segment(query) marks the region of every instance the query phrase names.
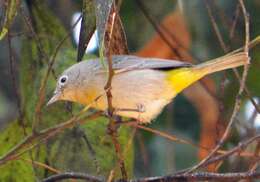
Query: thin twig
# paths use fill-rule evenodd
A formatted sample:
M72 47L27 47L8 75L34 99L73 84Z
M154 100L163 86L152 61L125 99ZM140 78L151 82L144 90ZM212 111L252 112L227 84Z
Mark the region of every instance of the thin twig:
M153 177L143 178L134 180L130 180L130 182L160 182L179 181L212 181L210 180L217 181L235 181L243 179L260 179L260 173L258 172L251 172L231 173L220 173L200 172L196 172L198 173L186 174L181 174L165 176Z
M260 43L260 35L258 35L258 36L254 38L254 39L249 42L248 47L250 49L254 48L256 46ZM245 49L245 45L241 47L233 51L232 51L226 55L234 54L242 51Z
M55 182L67 179L79 179L86 180L90 182L104 182L104 180L100 178L86 174L86 173L69 172L65 172L67 173L58 174L54 175L44 179L44 180L40 181L43 182Z
M194 143L185 139L182 139L176 136L154 129L141 125L139 125L135 122L129 122L124 124L130 126L147 131L162 137L175 142L183 144L187 144L194 147L202 150L211 151L212 149L205 147L207 146L202 146ZM256 156L252 153L246 152L242 152L238 155L245 157L254 157ZM229 152L230 151L222 150L218 150L217 153L219 154L223 154L223 155Z
M4 155L0 157L0 165L2 165L7 162L13 160L17 159L19 156L26 152L30 150L41 143L42 142L55 136L59 133L63 131L67 128L70 128L74 126L78 123L83 123L87 121L85 120L91 120L96 118L100 116L102 112L98 112L85 116L85 110L83 109L79 114L66 121L53 127L46 129L36 133L32 133L32 135L28 136L25 138L18 144L11 149Z
M112 56L110 52L111 48L110 49L111 44L110 44L112 39L114 26L114 23L117 16L117 11L116 11L112 13L111 25L111 29L109 30L108 31L108 43L107 47L108 51L106 51L106 55L108 63L108 79L104 89L106 92L108 108L109 122L108 129L110 130L109 134L111 135L111 138L114 145L120 168L123 180L127 180L127 174L126 170L122 153L120 144L117 139L117 135L116 122L113 118L114 109L112 103L112 91L111 93L112 85L112 81L114 74L112 59Z
M94 162L96 169L96 173L99 174L100 172L100 167L98 161L96 157L96 153L89 140L84 130L81 129L79 125L77 128L77 129L81 131L78 131L81 133L82 137L84 140L87 146L87 148L90 153L90 155Z
M28 35L28 32L24 31L23 32L19 32L13 33L9 32L11 33L9 34L11 38L23 36Z
M164 34L160 27L153 19L149 14L146 9L144 5L141 0L136 0L136 4L137 3L139 7L142 11L145 16L149 21L152 25L156 31L160 36L162 39L169 47L176 56L180 59L182 58L182 57L179 52L173 44L172 46L172 44L167 38ZM178 45L178 46L182 47L182 46L179 42ZM178 39L174 39L177 43L178 41L176 40ZM167 30L166 28L165 30Z
M236 7L234 21L233 19L229 34L229 38L232 39L234 36L235 28L237 24L240 13L240 6L238 2Z
M136 1L143 12L145 16L150 22L153 26L157 33L159 34L162 39L172 50L177 56L179 55L180 59L182 59L179 54L178 55L178 50L174 48L174 47L168 40L165 36L163 32L164 31L170 34L174 40L178 45L179 48L180 46L183 50L184 54L194 58L195 56L193 55L185 48L180 44L175 36L163 26L159 26L154 20L148 13L141 0L136 0ZM247 87L245 85L245 92L247 96L250 100L259 113L260 113L260 109L252 97ZM251 42L249 43L250 48L254 47L256 45L260 42L260 36L259 36ZM215 98L215 96L202 84L203 86L210 94L212 96ZM243 48L242 48L235 50L234 54L236 52L238 52L243 50ZM238 80L239 78L237 75L237 71L235 68L235 76L236 76ZM223 48L226 47L224 43L224 41L219 41L224 45ZM219 32L218 37L221 37L221 35ZM214 22L216 29L218 29L218 28ZM194 59L192 60L196 62L196 59ZM212 18L214 17L212 16L211 16ZM224 49L227 50L227 48Z
M19 115L18 120L21 124L23 129L24 135L26 135L26 132L24 120L23 116L24 116L21 104L20 94L17 86L17 82L15 70L15 62L13 54L13 52L11 44L11 38L9 30L7 33L8 46L9 52L9 69L11 77L13 89L15 94L16 101Z
M226 44L223 38L219 28L213 15L212 10L210 6L209 2L213 3L215 1L212 1L204 0L205 7L206 7L209 18L218 41L220 45L224 52L225 53L227 53L229 49ZM223 100L225 85L226 76L226 71L224 71L224 73L221 78L220 88L220 92L218 100L219 104L219 113L222 113L224 110L224 105ZM216 124L216 131L217 139L221 137L220 136L219 126L221 126L221 117L219 114ZM217 142L216 140L215 142Z
M43 48L42 44L41 43L40 39L37 34L35 30L34 29L33 25L32 25L30 17L27 16L23 7L22 5L20 9L21 10L21 14L23 18L24 21L29 29L30 32L33 38L35 39L36 45L37 48L41 57L42 58L43 58L44 63L47 63L47 60L49 60L48 56L44 49ZM55 73L53 69L52 68L52 73L55 78ZM39 59L40 61L42 60L40 59Z
M115 169L111 170L109 175L106 181L107 182L113 182L115 175L115 170L113 170Z
M208 2L208 0L204 0L205 5L209 16L210 18L210 20L216 35L219 42L221 46L225 53L227 53L229 51L227 46L226 45L224 41L224 39L223 39L217 24L213 16L210 6Z
M244 2L243 0L239 0L240 6L241 6L244 17L245 25L245 43L244 52L247 54L249 54L249 45L250 39L249 22L249 16L247 12L245 7ZM245 83L247 76L249 68L249 64L246 64L244 65L244 69L243 73L240 87L239 92L240 97L242 93L243 92L245 87ZM249 63L249 57L248 59L248 63Z
M259 165L259 159L260 161L259 157L256 157L259 155L260 151L260 141L258 141L255 148L255 153L254 151L255 155L255 156L252 161L250 165L249 170L250 171L252 172L256 170Z
M247 97L251 102L255 108L258 113L260 113L260 108L259 106L253 98L252 95L246 85L245 86L244 90ZM250 49L254 48L254 47L260 43L260 36L257 36L257 37L249 42L248 47ZM240 85L241 81L241 78L237 70L238 69L233 69L233 71ZM244 47L235 50L227 54L228 55L234 54L243 50L244 48L245 50L245 46L242 46Z
M24 113L21 105L21 101L19 91L16 82L16 76L14 68L14 57L13 55L14 53L12 49L11 42L11 38L9 30L7 33L8 46L9 52L10 71L10 74L12 78L12 83L16 99L18 111L19 114L18 121L20 124L22 128L24 137L27 136L26 125L25 127L24 117ZM32 163L33 169L34 173L35 171L35 163ZM32 154L30 153L31 162L32 161L34 161Z
M27 162L31 164L33 164L39 167L41 167L48 170L49 171L53 173L61 173L61 171L57 169L55 169L55 168L48 165L47 164L36 161L34 161L29 159L23 158L18 159L26 162Z
M253 98L249 90L245 84L244 89L246 95L253 105L258 113L260 113L260 108L259 106ZM260 36L257 36L257 37L248 43L248 49L252 49L253 48L260 43ZM240 85L241 83L241 78L237 70L238 69L233 69L233 71L236 77L239 82ZM235 50L227 54L228 55L236 53L241 51L246 48L245 47L244 45L243 47Z
M232 155L236 153L237 153L241 154L242 152L241 151L247 147L249 145L255 141L259 141L260 139L260 135L256 135L258 136L255 136L243 142L240 142L237 146L223 154L217 156L210 159L202 165L202 167L216 162L217 161L223 160L227 158L227 157ZM254 156L257 157L259 158L259 156Z
M204 2L209 18L214 31L218 41L220 45L224 52L225 53L229 52L228 51L228 48L223 38L219 28L217 24L214 16L213 15L212 10L209 4L209 2L215 2L213 1L204 0ZM226 71L224 71L224 73L222 76L220 86L219 103L219 111L221 114L224 110L223 96L224 94L226 76ZM216 125L216 129L217 139L221 138L220 137L220 134L219 127L221 124L221 118L219 115ZM215 167L215 170L217 165L218 167L218 163ZM215 142L217 142L216 140Z
M251 179L259 179L260 177L260 173L255 171L249 171L251 172L235 173L206 173L202 172L187 174L182 173L178 172L174 174L165 176L153 177L141 178L133 180L129 180L129 182L145 182L143 181L150 182L175 181L179 180L186 181L194 180L199 181L204 180L202 181L209 180L221 180L228 181L232 180ZM81 173L72 172L68 173L64 173L56 175L51 176L43 180L42 182L51 182L64 179L85 179L87 180L96 179L103 182L104 180L100 178L93 176L94 177L90 179L88 174L84 173ZM216 161L222 160L231 155L244 149L250 144L260 139L260 135L258 135L240 143L237 147L235 147L227 153L216 157L208 161L203 165L207 165L215 162ZM116 181L119 182L120 180Z
M234 108L229 122L218 144L210 153L210 154L196 165L189 170L188 173L189 173L199 168L212 157L213 157L223 144L228 136L235 120L235 118L240 108L241 102L241 95L244 90L245 84L246 79L248 70L248 66L247 63L244 67L244 69L243 74L240 86L236 99ZM240 4L242 8L245 20L245 27L246 31L245 40L245 46L244 50L248 55L249 45L249 22L246 10L244 5L243 0L239 0Z
M135 135L137 130L135 129L137 128L134 128L131 134L130 135L130 136L122 152L123 155L122 156L128 155L127 154L131 148L132 149L133 149L132 146ZM116 166L110 171L115 171L118 166Z
M57 45L54 50L54 52L50 59L48 63L46 74L44 76L41 81L41 84L39 90L38 100L36 104L35 114L35 118L37 118L33 123L33 124L32 128L34 132L39 121L39 118L42 106L44 102L46 85L48 80L48 78L51 72L52 69L53 71L53 66L56 60L56 55L57 57L58 52L64 43L70 36L73 32L72 31L79 22L82 16L79 16L79 17L75 23L73 25L71 31L67 33L64 37ZM55 77L56 79L56 76Z
M208 3L208 0L204 0L210 19L211 22L213 26L214 32L215 32L219 42L221 46L225 53L229 52L228 51L228 48L224 42L224 41L218 27L211 11L210 7ZM244 88L246 95L249 99L257 111L259 113L260 113L260 109L259 107L253 98L249 90L245 84L244 87ZM259 36L253 40L252 41L248 43L248 47L251 48L252 48L260 42L260 36ZM241 84L241 79L237 69L235 68L232 69L236 77L240 84ZM243 50L246 47L242 47L244 48L241 48L231 52L231 53L235 53ZM240 9L239 8L240 6L238 2L238 6L237 11L239 12ZM237 14L239 14L238 12ZM223 83L222 85L224 85ZM224 79L223 80L224 82Z
M149 169L150 163L149 157L150 158L148 155L149 155L146 147L145 144L144 138L141 132L137 132L137 139L136 139L139 145L140 151L142 159L142 160L144 167L146 175L151 176L152 173L151 172L150 167Z

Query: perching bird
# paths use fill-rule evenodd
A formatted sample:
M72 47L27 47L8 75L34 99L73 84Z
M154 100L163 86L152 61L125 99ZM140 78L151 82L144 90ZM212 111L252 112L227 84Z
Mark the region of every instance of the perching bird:
M155 58L143 58L135 56L123 55L112 57L113 68L116 74L113 76L111 88L112 96L112 104L116 115L128 117L136 119L140 122L144 123L151 122L173 98L184 89L204 76L211 73L248 64L248 58L246 53L238 53L236 54L222 57L196 65L172 60L167 60ZM108 109L105 87L108 76L108 72L106 66L108 61L104 60L105 68L99 59L93 59L74 64L62 73L58 80L54 95L50 100L47 105L59 100L64 100L76 102L86 105L90 104L92 108L105 111Z

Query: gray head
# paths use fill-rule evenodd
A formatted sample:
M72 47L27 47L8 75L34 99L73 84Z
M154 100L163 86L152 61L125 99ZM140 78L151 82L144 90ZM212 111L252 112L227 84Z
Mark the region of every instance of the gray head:
M81 87L78 86L82 85L83 80L85 80L86 75L81 72L87 72L87 70L84 71L83 67L85 67L83 62L82 62L72 66L63 72L59 77L56 84L56 89L55 89L53 97L48 101L47 105L49 105L59 100L65 100L72 101L76 101L76 100L78 93L77 93Z

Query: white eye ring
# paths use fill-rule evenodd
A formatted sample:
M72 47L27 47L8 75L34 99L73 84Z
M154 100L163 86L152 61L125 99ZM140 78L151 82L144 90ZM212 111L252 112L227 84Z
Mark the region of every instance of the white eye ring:
M59 81L60 85L65 85L68 79L68 76L66 75L64 75L60 77Z

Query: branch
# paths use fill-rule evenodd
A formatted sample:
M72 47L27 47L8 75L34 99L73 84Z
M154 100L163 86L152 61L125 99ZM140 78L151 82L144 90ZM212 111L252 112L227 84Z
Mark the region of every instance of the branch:
M54 175L47 178L41 181L44 182L54 182L66 179L81 179L86 180L92 182L101 182L105 181L100 178L93 176L83 173L69 172L65 172L65 173Z
M148 12L146 8L141 0L137 0L134 2L136 2L139 8L140 8L144 15L148 20L151 24L155 30L166 44L167 44L172 51L179 59L181 59L183 58L178 50L168 39L165 35L163 31L166 31L171 34L172 38L174 38L174 39L178 45L180 47L186 50L187 49L183 47L181 43L176 39L174 35L167 31L167 29L161 29L164 27L158 25L156 21L154 21L154 20Z
M137 124L136 122L126 122L128 123L123 122L122 124L140 129L146 131L150 132L159 136L167 139L174 142L182 144L186 144L199 149L208 151L209 153L211 150L211 149L205 146L202 146L194 143L188 140L181 138L178 137L171 134L166 133L152 128ZM219 157L223 155L224 156L230 155L234 153L239 150L237 148L241 149L240 150L248 145L254 141L260 139L260 135L258 135L244 142L241 142L238 146L231 150L218 150L217 153L222 155L217 156ZM244 157L260 157L260 156L256 156L252 153L248 152L242 152L240 151L238 155ZM236 149L235 150L235 151L232 150ZM208 160L211 161L212 161L213 160ZM209 162L211 163L213 162Z
M181 174L165 176L157 177L151 177L138 179L134 180L129 180L132 182L160 182L179 181L206 181L211 180L218 181L222 180L223 181L230 181L235 180L235 181L243 179L260 179L260 174L259 172L255 172L227 173L219 173L201 172L196 172L198 173L186 174Z
M23 6L21 6L20 10L22 17L28 28L30 33L30 37L31 35L34 40L35 40L37 49L39 52L40 57L41 57L44 62L44 63L48 64L49 57L48 56L44 49L39 37L34 28L31 22L32 22L30 17L26 15L26 11L25 11ZM54 77L55 77L55 72L53 68L51 71ZM40 60L41 62L41 59Z
M230 150L222 154L210 159L202 165L202 167L217 162L215 161L219 161L223 160L229 156L230 156L236 153L241 154L239 153L249 145L255 141L259 142L260 138L260 135L258 135L256 136L251 138L243 142L240 142L237 146ZM255 156L258 157L259 159L259 156Z
M209 17L215 33L219 42L219 43L221 47L224 51L226 53L228 52L228 48L225 43L224 39L221 34L220 30L213 16L210 6L208 2L208 0L204 0L204 1L208 14Z
M230 181L235 180L235 181L243 179L260 179L260 172L252 172L222 173L199 172L198 172L197 173L187 174L176 174L164 176L151 177L135 179L124 181L127 182L159 182L180 181L205 181L212 180L221 181L219 180L226 181ZM66 173L58 174L54 175L44 179L40 182L55 182L66 179L82 179L93 182L105 182L105 180L95 176L91 176L91 175L85 173L71 172L64 172ZM118 180L115 182L122 182L122 180Z
M107 101L108 109L109 122L108 127L109 133L111 136L112 141L114 145L116 154L118 159L119 166L121 171L122 177L125 180L127 180L127 174L120 144L117 138L117 133L116 122L113 117L114 111L114 109L112 103L112 91L111 93L112 87L112 81L114 74L112 58L112 53L114 53L111 46L115 46L110 42L112 42L112 38L114 35L114 26L117 18L119 18L115 3L113 2L108 19L106 25L105 37L107 48L106 54L108 65L108 78L105 86L104 89L106 92Z
M10 71L12 85L14 92L15 97L19 115L18 120L21 124L22 125L24 134L26 134L25 128L25 124L23 120L24 115L23 110L21 104L21 96L19 92L19 89L17 85L16 71L16 67L14 57L14 52L12 48L11 41L12 38L9 31L7 33L7 37L9 53L9 73Z
M81 123L85 122L86 119L93 119L99 116L101 112L97 112L85 117L84 116L85 109L83 109L79 114L64 122L55 126L41 131L36 133L34 133L24 139L18 144L8 151L5 155L0 157L0 165L2 165L9 161L17 159L19 156L33 148L46 140L55 136L59 133L67 128L71 128L72 127L77 123Z
M126 182L158 182L181 181L205 181L210 180L221 181L219 180L226 181L237 181L243 179L260 179L260 172L252 171L248 172L219 173L198 172L194 173L182 173L178 172L174 174L170 175L153 177L141 178L138 179L124 180ZM72 172L64 172L66 173L62 173L51 176L41 181L42 182L55 182L59 180L70 179L83 179L94 182L103 182L107 181L101 178L84 173ZM231 150L225 154L213 158L206 163L203 164L206 165L210 164L219 160L222 160L227 157L245 148L250 144L255 141L257 141L260 139L260 135L255 136L249 139L244 142L242 142L236 147ZM122 182L122 180L118 180L115 182Z
M235 103L231 117L227 126L218 144L211 152L210 154L196 165L189 170L188 172L191 172L199 168L205 163L212 158L221 147L224 143L228 136L235 120L235 118L240 108L241 104L241 96L244 90L245 86L245 82L247 77L248 69L248 64L246 64L245 63L244 68L243 75L240 83L240 87L236 97ZM243 0L239 0L244 15L245 23L245 33L246 31L245 39L245 43L244 52L248 54L249 48L249 21L246 10L244 5ZM248 59L248 63L249 63L249 57Z
M39 118L38 120L41 111L44 100L45 95L45 91L48 79L51 72L53 70L53 66L56 60L56 56L57 56L59 50L60 50L64 43L70 36L73 32L72 32L73 30L79 22L82 16L81 15L73 25L72 28L64 37L57 45L54 50L54 52L49 61L47 64L47 70L43 78L42 78L39 90L38 99L35 108L35 116L37 119L33 122L32 129L35 130L37 126L38 123L39 125ZM54 74L54 78L57 79L55 75Z

